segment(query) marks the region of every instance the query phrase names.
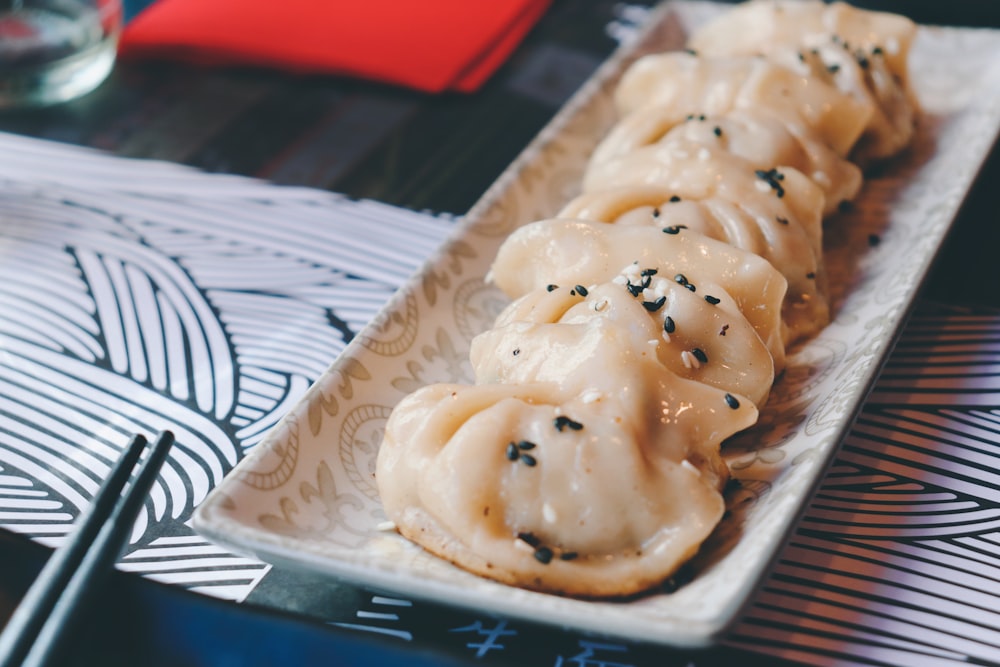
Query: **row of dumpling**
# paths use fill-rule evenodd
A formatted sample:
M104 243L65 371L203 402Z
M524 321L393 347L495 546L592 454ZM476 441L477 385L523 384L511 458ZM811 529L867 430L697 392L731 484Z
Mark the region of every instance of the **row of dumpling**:
M784 361L785 345L816 332L829 318L823 282L822 220L861 187L861 171L852 161L884 158L903 148L913 131L914 112L906 91L905 61L914 26L906 19L817 2L755 1L736 8L692 37L690 51L644 57L628 69L616 93L622 120L594 153L579 196L555 218L524 226L503 243L490 277L514 301L472 345L476 385L438 384L417 391L396 406L380 449L376 475L385 511L403 536L477 574L528 588L584 596L626 596L663 582L693 555L721 518L728 470L720 454L721 441L753 424Z

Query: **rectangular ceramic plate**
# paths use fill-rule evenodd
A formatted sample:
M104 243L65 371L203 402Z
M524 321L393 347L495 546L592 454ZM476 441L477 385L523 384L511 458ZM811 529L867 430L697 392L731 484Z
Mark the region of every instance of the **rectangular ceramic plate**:
M674 593L653 593L625 602L583 601L515 589L467 574L378 527L384 521L373 477L376 452L389 410L407 393L429 382L468 380L467 349L472 336L488 327L504 299L482 281L501 240L520 224L552 216L575 193L586 158L615 120L609 95L622 68L639 53L681 48L687 31L726 7L709 3L669 3L656 12L642 35L606 62L470 212L452 238L330 368L272 433L233 471L196 512L195 527L202 534L230 548L280 565L304 568L402 594L619 637L687 646L707 645L726 630L768 568L851 423L903 323L918 288L996 136L1000 117L1000 34L983 30L920 28L911 59L913 84L924 112L913 149L869 180L854 209L827 224L828 261L835 306L835 320L816 338L790 353L787 372L778 382L758 426L725 446L725 454L741 487L728 498L731 511L694 562L694 579Z

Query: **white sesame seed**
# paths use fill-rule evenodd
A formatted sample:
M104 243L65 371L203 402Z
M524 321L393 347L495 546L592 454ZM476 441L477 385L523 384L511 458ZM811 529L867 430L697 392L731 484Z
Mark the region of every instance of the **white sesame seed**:
M700 476L702 472L698 468L687 459L685 459L681 462L681 466L696 474Z
M375 527L377 531L384 532L390 532L396 530L396 525L392 520L388 520L377 523Z
M758 180L755 184L756 189L762 192L769 192L772 188L770 184L763 180Z
M604 396L599 390L595 389L591 389L583 393L581 397L581 401L586 404L593 403L600 400Z
M558 519L558 514L550 504L547 502L543 504L542 511L543 517L546 522L551 523L555 523Z

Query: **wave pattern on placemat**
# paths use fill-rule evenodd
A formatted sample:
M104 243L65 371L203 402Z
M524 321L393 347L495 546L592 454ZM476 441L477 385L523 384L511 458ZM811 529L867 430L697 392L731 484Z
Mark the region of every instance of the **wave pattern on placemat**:
M922 665L995 664L1000 660L1000 612L996 603L1000 585L1000 477L995 464L1000 451L1000 383L994 370L1000 366L1000 314L924 307L908 325L865 408L773 572L728 643L812 664Z
M269 566L223 552L192 533L186 522L197 504L296 401L452 227L448 220L319 191L273 186L248 179L210 175L170 164L121 160L90 151L0 134L0 305L0 525L55 547L63 541L133 432L174 431L178 439L135 527L122 567L150 577L225 598L243 599L266 572Z

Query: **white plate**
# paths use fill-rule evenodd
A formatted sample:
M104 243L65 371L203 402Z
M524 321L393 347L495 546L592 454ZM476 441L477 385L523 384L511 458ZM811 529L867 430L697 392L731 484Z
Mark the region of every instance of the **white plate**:
M994 139L1000 122L1000 34L983 30L921 28L912 53L913 81L925 112L913 150L868 183L853 211L827 225L831 281L834 286L835 320L816 338L793 352L757 427L725 446L725 454L741 486L729 499L731 511L696 559L693 579L674 593L654 593L624 602L583 601L511 588L461 571L377 526L384 520L373 479L375 455L389 410L407 393L428 382L468 379L467 347L472 336L489 326L503 299L482 280L501 240L518 225L550 216L574 194L587 156L615 119L608 94L623 66L639 52L680 47L687 29L726 7L709 3L672 3L660 9L640 39L613 55L474 207L452 238L330 368L279 426L237 467L196 511L194 526L200 533L230 548L278 564L308 569L402 594L619 637L687 646L707 645L726 631L771 563L849 427L905 319L910 304Z

